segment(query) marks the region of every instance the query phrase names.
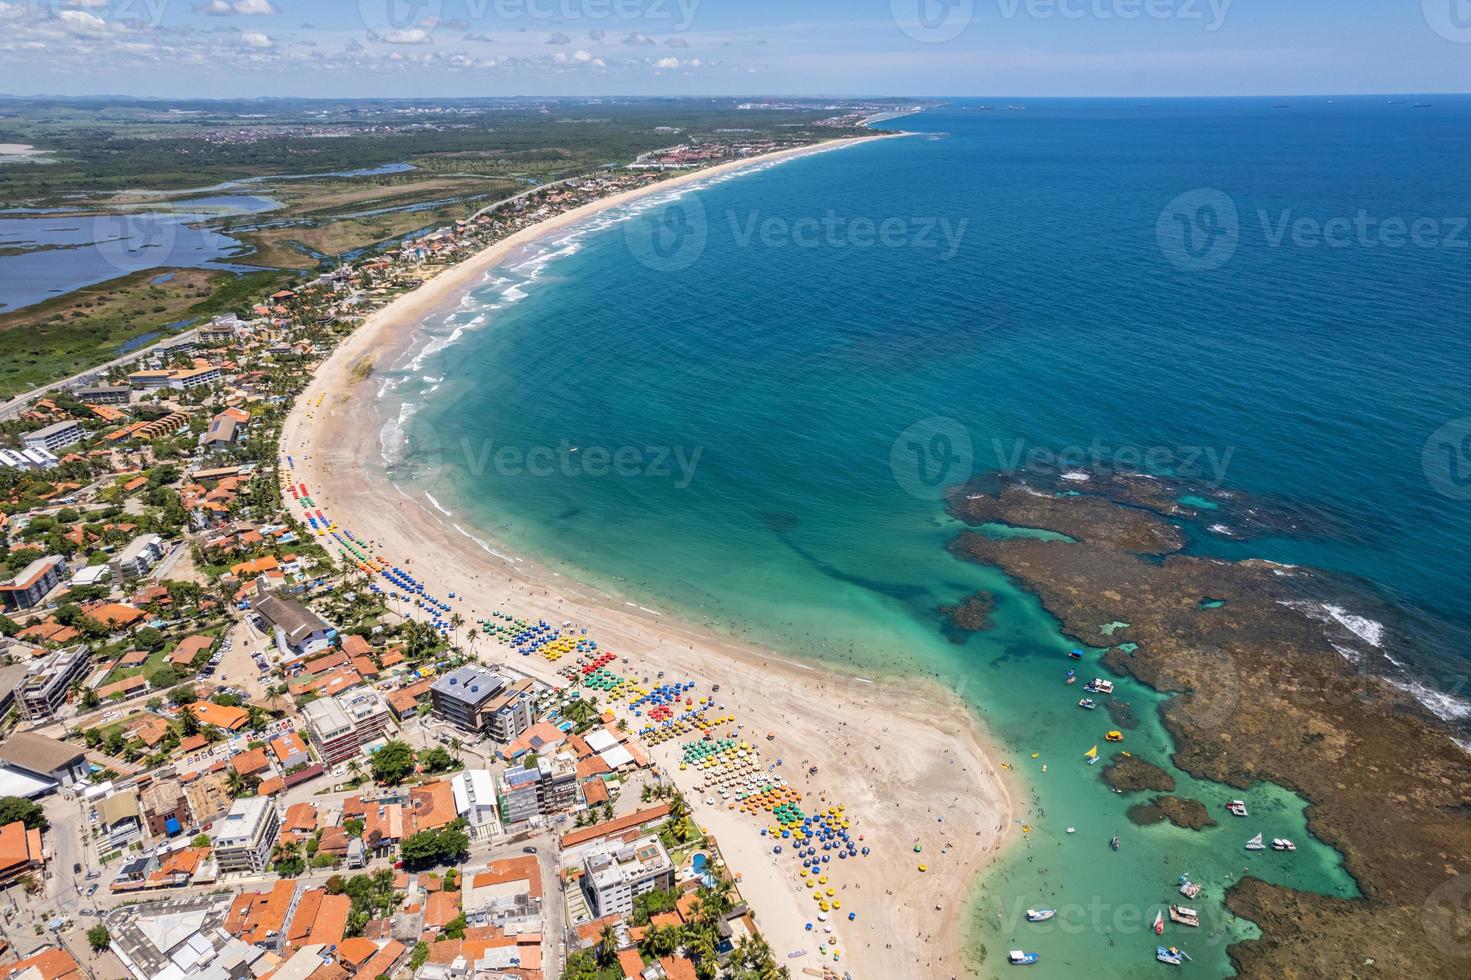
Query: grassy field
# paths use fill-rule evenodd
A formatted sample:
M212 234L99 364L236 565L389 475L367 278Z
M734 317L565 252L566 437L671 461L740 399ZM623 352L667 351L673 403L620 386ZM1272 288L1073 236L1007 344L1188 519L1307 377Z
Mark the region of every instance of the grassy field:
M242 277L230 272L189 269L148 270L90 286L20 310L0 314L0 397L8 398L37 385L52 381L119 356L123 345L139 337L168 330L168 324L201 318L233 306L286 276L281 271L265 271ZM175 273L170 281L154 284L154 280L167 271Z

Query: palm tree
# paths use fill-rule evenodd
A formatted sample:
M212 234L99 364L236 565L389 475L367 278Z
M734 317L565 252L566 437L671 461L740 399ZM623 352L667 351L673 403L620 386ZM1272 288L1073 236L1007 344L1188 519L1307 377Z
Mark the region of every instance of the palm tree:
M681 933L677 927L669 926L650 926L641 945L642 950L651 957L656 959L671 955L680 945Z
M449 748L458 763L460 759L459 754L462 747L462 741L457 737L451 737L449 744Z
M607 967L616 962L618 946L617 937L611 923L605 923L599 933L594 949L595 958L600 966Z

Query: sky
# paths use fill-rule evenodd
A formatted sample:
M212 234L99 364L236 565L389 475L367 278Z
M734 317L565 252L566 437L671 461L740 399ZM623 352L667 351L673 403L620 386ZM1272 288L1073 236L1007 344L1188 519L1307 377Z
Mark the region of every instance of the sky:
M1177 96L1464 92L1471 88L1471 0L0 0L0 92L21 95L118 94L155 97L352 96L395 97L613 95Z

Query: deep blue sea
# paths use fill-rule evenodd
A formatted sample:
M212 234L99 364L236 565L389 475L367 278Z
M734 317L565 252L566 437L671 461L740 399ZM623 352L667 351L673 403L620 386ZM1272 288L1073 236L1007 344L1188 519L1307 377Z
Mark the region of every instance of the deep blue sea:
M1072 645L1034 600L993 570L955 561L944 547L958 529L939 500L943 485L1020 464L1148 468L1259 497L1300 517L1297 534L1236 541L1228 524L1191 542L1194 552L1320 566L1346 575L1344 595L1327 597L1323 612L1358 635L1357 648L1450 716L1464 719L1471 590L1461 570L1471 545L1471 99L1442 97L1152 101L959 101L889 124L918 134L810 156L635 205L541 244L500 269L453 314L425 325L422 346L385 379L384 447L394 459L406 434L409 461L443 460L442 468L398 468L408 492L429 494L465 528L655 609L788 651L883 670L932 673L960 691L1031 779L1033 833L972 899L971 935L980 974L1002 973L1007 948L1038 949L1043 976L1131 976L1153 967L1148 920L1184 871L1207 884L1199 904L1207 927L1185 938L1199 976L1226 974L1225 942L1254 930L1221 911L1220 892L1241 869L1300 887L1355 894L1333 850L1309 841L1294 855L1241 855L1238 825L1192 833L1167 826L1129 827L1123 800L1074 760L1098 729L1059 688L1059 657ZM981 588L998 596L993 630L953 643L936 609ZM1169 755L1150 692L1126 680L1119 687L1144 718L1130 745L1153 759ZM1262 786L1252 806L1284 834L1306 842L1300 798ZM1014 912L1038 902L1087 908L1077 929L1027 927ZM1233 794L1177 773L1181 793L1217 806ZM1117 855L1098 845L1120 827L1131 840Z

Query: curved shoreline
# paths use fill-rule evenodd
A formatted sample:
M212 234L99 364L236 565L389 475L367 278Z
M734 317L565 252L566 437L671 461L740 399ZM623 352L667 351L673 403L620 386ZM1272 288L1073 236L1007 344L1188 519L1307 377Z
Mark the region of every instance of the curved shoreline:
M844 865L837 887L858 922L842 925L843 968L859 976L954 976L972 972L965 960L965 901L1008 837L1013 818L1012 796L991 758L997 756L969 707L936 683L907 678L866 678L826 664L805 664L648 610L524 559L499 556L446 515L402 494L373 464L378 454L373 388L363 367L402 354L424 318L446 309L520 248L632 200L767 163L851 145L863 139L818 144L697 171L601 200L550 219L493 245L373 314L322 363L283 424L280 452L294 456L296 478L308 485L317 504L395 560L410 554L437 589L475 597L458 608L469 624L501 608L555 622L571 620L647 674L661 669L715 684L748 731L778 733L765 751L818 772L802 784L812 809L841 801L874 848L872 858ZM777 863L750 819L704 802L693 792L694 774L678 773L672 740L649 752L686 792L697 820L718 838L778 960L796 969L816 963L816 935L802 928L811 907L797 902L804 890L790 862ZM540 658L508 658L488 641L475 652L551 681L555 667ZM930 871L918 873L911 848L919 842L930 856ZM810 958L787 959L797 949L808 950Z

